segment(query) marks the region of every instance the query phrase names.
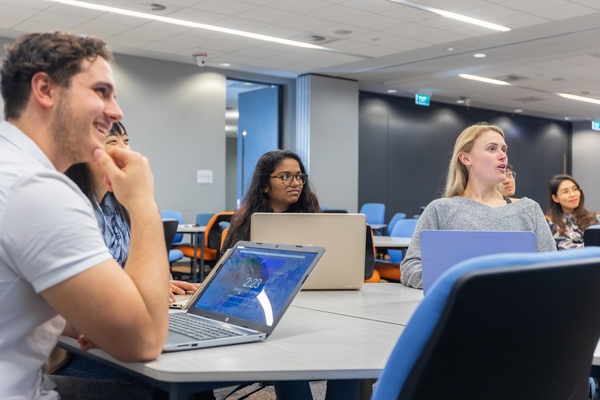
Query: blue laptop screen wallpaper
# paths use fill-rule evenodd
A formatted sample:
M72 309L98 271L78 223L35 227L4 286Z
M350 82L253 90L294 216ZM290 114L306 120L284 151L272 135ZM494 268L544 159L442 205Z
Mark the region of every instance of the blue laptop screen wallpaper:
M276 318L317 255L317 253L257 249L238 246L233 252L193 307L271 326Z

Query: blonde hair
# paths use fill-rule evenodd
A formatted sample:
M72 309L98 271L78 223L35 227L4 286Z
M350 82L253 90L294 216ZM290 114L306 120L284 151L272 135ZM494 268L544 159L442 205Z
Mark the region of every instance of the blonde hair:
M498 133L505 139L504 131L498 126L485 123L478 123L467 128L460 134L456 141L448 170L445 193L445 197L449 198L460 195L464 192L468 182L468 171L465 165L460 161L459 156L463 152L468 153L472 150L475 140L484 133L488 131L493 131Z

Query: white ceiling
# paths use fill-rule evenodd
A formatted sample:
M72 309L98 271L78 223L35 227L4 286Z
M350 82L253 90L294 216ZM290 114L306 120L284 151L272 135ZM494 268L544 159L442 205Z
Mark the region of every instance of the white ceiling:
M42 0L0 0L0 36L17 38L22 32L64 30L96 36L106 40L115 52L189 63L193 63L192 53L207 53L207 65L217 67L222 63L231 63L230 69L289 77L311 72L359 80L361 89L383 92L387 89L397 89L400 96L412 96L419 91L431 91L433 100L454 103L460 97L470 97L472 106L508 111L523 109L525 114L562 119L600 119L600 106L561 98L555 92L568 93L600 99L600 0L412 0L417 3L459 13L512 28L510 32L497 32L385 0L187 0L151 1L168 7L160 15L300 41L311 35L325 36L325 46L342 52L338 53L293 47L210 31L78 8ZM498 86L462 79L459 72L506 80L513 76L513 86ZM139 11L138 5L151 3L146 0L87 0L93 3ZM488 55L482 59L472 58L477 51ZM338 34L340 30L352 31L348 34Z

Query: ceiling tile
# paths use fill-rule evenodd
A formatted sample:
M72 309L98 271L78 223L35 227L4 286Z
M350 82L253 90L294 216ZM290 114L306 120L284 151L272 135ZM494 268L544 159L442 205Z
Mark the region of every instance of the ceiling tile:
M142 27L136 27L131 29L124 33L126 36L152 40L162 40L175 35L171 32L161 31L154 29L149 29Z
M312 31L326 28L326 27L334 25L335 23L325 20L303 15L301 16L295 17L278 23L278 25L295 29L298 29L302 31Z
M356 50L352 52L355 53L373 57L379 57L392 54L398 53L398 50L390 48L379 46L366 46L368 47L363 47Z
M204 39L199 42L198 47L206 51L211 50L215 50L227 53L230 52L235 52L243 49L249 47L245 44L242 44L230 41L218 40Z
M372 14L366 11L353 8L342 5L333 5L333 6L310 13L308 15L332 21L339 22L346 22L348 21L366 17L372 15Z
M421 41L412 39L404 38L398 38L400 39L392 43L388 43L381 45L384 47L388 47L396 50L397 52L402 51L406 51L415 49L420 48L430 47L432 44Z
M260 7L254 9L237 14L237 17L266 23L273 24L293 18L299 16L299 14L290 12L267 7Z
M39 10L43 10L48 8L52 6L53 4L45 0L0 0L0 4L10 5L22 7ZM11 18L13 17L15 16L11 16Z
M154 42L152 40L137 38L129 37L121 35L117 35L108 39L107 42L110 45L126 46L127 47L136 48L147 45Z
M42 11L30 18L29 20L41 22L52 21L53 24L58 24L65 27L72 28L76 26L80 25L89 20L86 18L70 15L56 13L48 11Z
M396 5L399 6L395 9L387 11L384 14L389 17L411 22L415 21L419 21L424 19L431 18L434 14L426 11L402 5Z
M206 62L210 63L213 57L219 57L224 55L228 53L224 52L222 52L215 50L210 50L210 52L207 52L205 48L201 48L195 47L194 48L190 48L176 54L189 57L189 59L193 61L193 57L192 54L201 53L207 53L208 55L207 59L208 61Z
M233 16L238 14L252 9L257 7L257 5L252 4L236 0L205 0L191 7L195 9Z
M298 30L279 26L275 25L269 25L258 29L252 32L255 33L286 39L297 36L303 33L303 31Z
M512 8L506 7L499 5L494 4L492 5L487 5L482 7L478 7L466 10L461 14L471 17L483 20L488 22L495 23L496 19L509 16L520 14L519 11Z
M548 19L545 19L540 17L529 14L522 13L517 15L501 18L497 19L495 23L514 29L531 26L548 22L552 22Z
M232 36L233 35L221 32L204 29L196 28L198 29L191 29L185 32L185 35L208 39L217 40L221 40Z
M236 53L225 54L217 57L210 57L210 62L220 63L243 64L262 58L260 57L255 57L247 55Z
M164 53L173 54L180 52L182 52L187 49L191 49L187 46L170 43L159 42L155 42L150 44L139 47L142 49L156 51Z
M298 13L303 14L307 14L325 8L330 7L330 4L324 1L320 0L278 0L268 4L269 8L281 9L286 11Z
M171 24L163 22L157 21L151 21L143 25L144 28L151 29L155 29L161 31L169 32L178 34L186 32L191 30L195 28L192 28Z
M525 1L521 0L509 0L501 3L502 6L516 9L525 12L532 12L538 10L560 6L566 5L570 4L565 0L529 0Z
M541 10L538 10L534 13L538 16L556 21L559 20L596 13L598 12L598 10L580 5L573 4L564 5L552 8L545 8Z
M183 7L192 7L197 4L202 2L205 0L169 0L168 3L171 4Z
M179 34L162 40L160 41L167 43L171 43L183 45L189 47L194 47L198 46L202 43L202 39L200 37L187 35L188 34Z
M496 33L495 31L487 28L475 25L470 24L460 27L454 28L447 31L455 33L462 35L470 37L476 37L483 36Z
M363 48L365 47L365 43L361 42L357 42L350 40L339 40L329 43L327 43L327 47L338 50L343 51L353 52L358 49Z
M447 31L440 31L438 32L432 33L420 36L417 39L424 42L436 44L441 44L456 41L463 40L469 37L455 33Z
M424 2L418 2L431 7L437 8L448 11L455 12L459 12L473 8L484 6L489 4L489 2L482 0L454 0L450 1L444 0L431 0Z
M12 18L27 19L35 15L41 11L38 9L28 8L11 5L4 4L0 4L0 15L5 16L9 16Z
M277 51L271 50L263 48L258 46L253 46L255 47L251 47L240 50L232 54L238 54L252 56L258 58L264 58L273 56L280 53Z
M132 26L141 26L150 23L151 21L147 19L138 18L129 16L115 14L113 13L105 13L94 19L100 21L104 21Z
M576 3L589 7L600 10L600 0L571 0L575 3Z
M235 17L230 17L214 22L213 25L219 26L227 28L249 32L260 28L266 26L266 23Z
M134 28L129 25L120 24L97 20L91 20L78 26L79 30L80 29L86 30L87 29L100 32L113 33L111 34L116 35Z
M222 19L227 18L227 15L214 13L192 9L193 8L188 8L180 10L168 15L168 17L181 19L187 21L202 23L206 24L210 24Z
M458 28L465 25L465 22L459 21L454 19L448 18L441 16L434 16L429 18L417 21L420 24L443 30L447 30L451 29Z
M70 6L62 4L54 3L55 4L50 3L51 7L47 8L47 11L49 11L62 14L71 15L88 18L95 18L106 13L102 11L93 10Z
M350 0L342 4L343 5L367 11L373 13L382 13L390 11L396 9L399 5L386 0Z
M64 30L60 25L27 20L17 25L11 29L24 32L49 32L57 30Z
M428 26L412 23L408 23L406 24L384 30L384 32L394 35L409 38L418 38L419 36L433 33L440 32L439 30Z
M404 24L404 21L378 14L365 17L346 22L350 25L361 27L366 29L375 30L380 30L385 29Z
M242 0L242 1L253 4L260 5L266 5L273 2L275 0Z
M4 17L0 16L0 28L5 29L10 29L15 26L19 24L21 21L21 19L12 18Z

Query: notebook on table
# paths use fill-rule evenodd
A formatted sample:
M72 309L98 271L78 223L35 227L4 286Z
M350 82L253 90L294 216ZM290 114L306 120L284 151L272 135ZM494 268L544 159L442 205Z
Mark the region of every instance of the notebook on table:
M471 258L491 254L521 252L536 252L536 235L532 232L508 231L463 231L441 230L429 231L425 230L420 233L423 286L424 296L445 271L460 262Z
M175 351L242 343L264 340L269 336L325 251L323 247L256 243L239 241L234 247L232 251L227 253L199 289L190 306L185 312L169 313L169 330L163 351Z
M326 248L327 252L322 259L303 287L303 290L357 290L361 288L364 282L365 270L366 220L365 214L290 213L254 213L251 218L251 240L255 242L271 242L300 245L305 245L309 244Z

